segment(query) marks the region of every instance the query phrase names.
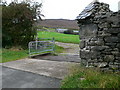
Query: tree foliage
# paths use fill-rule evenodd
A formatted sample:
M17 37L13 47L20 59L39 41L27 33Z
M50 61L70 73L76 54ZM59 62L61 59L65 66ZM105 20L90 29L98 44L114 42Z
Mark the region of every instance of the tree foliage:
M36 34L36 30L33 28L35 21L36 18L41 16L39 11L39 15L37 9L41 7L41 4L33 4L31 7L30 3L24 3L26 2L17 3L13 2L8 5L2 5L2 41L3 47L10 46L8 45L14 46L18 46L27 47L28 42L32 41L34 38Z

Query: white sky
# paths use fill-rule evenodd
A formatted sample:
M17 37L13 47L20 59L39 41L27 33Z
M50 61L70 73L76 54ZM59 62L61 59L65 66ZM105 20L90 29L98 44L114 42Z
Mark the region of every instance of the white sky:
M93 1L94 0L35 0L33 1L37 1L41 3L42 1L43 5L42 10L42 14L46 15L45 16L45 19L76 19L76 18L79 14L87 5ZM113 11L118 11L118 3L120 0L98 0L101 2L108 3L110 5L110 9ZM6 1L10 1L12 0L8 0Z

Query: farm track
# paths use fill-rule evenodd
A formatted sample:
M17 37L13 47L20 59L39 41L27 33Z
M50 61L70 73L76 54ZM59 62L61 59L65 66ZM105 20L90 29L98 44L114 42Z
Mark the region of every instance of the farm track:
M59 42L55 42L55 44L64 48L65 50L64 49L63 54L72 55L79 55L79 44L66 43Z

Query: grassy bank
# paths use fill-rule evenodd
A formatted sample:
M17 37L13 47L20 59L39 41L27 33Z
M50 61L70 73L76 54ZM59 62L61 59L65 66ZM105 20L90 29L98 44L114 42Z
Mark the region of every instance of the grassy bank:
M66 34L54 32L41 31L43 32L39 31L38 33L38 37L41 38L53 38L54 37L56 41L62 42L65 43L73 43L78 44L79 42L79 35L74 35Z
M65 78L62 82L61 88L116 88L120 89L120 74L111 73L109 72L110 73L105 72L107 73L103 72L105 73L99 71L98 69L92 68L84 68L79 66L75 66L71 68L71 71L69 76Z

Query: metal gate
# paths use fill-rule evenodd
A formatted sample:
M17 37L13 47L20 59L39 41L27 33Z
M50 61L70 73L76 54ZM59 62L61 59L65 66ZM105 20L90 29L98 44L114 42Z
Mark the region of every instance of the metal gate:
M33 56L45 53L49 53L47 52L51 53L49 52L54 52L55 42L54 38L50 39L51 38L39 38L39 40L29 42L28 46L29 48L29 55L30 57Z

